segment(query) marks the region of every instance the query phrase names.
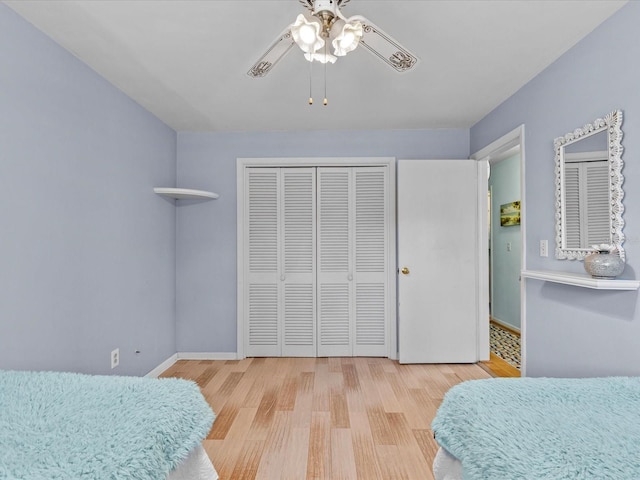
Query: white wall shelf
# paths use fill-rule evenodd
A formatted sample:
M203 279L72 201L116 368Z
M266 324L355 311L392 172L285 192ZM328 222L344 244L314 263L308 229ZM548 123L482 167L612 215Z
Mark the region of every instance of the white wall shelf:
M581 287L604 290L638 290L640 286L640 281L636 280L620 279L597 279L585 274L581 274L551 271L541 271L523 270L521 273L522 277L576 286Z
M183 188L161 187L154 187L154 193L164 196L176 199L216 199L220 196L218 194L211 192L202 190L188 189Z

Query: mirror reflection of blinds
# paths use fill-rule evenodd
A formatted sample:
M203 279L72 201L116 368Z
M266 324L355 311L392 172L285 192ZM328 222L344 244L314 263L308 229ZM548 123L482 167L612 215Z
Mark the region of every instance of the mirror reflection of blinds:
M611 239L610 229L609 200L609 193L610 189L608 161L592 161L590 162L574 162L565 164L565 247L570 249L587 248L593 244L609 243Z

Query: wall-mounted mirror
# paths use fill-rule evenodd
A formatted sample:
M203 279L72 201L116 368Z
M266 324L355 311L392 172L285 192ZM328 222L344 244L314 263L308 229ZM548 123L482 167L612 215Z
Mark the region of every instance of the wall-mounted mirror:
M622 112L617 110L555 140L556 182L556 259L581 259L592 252L591 245L604 243L616 245L621 259L626 259L623 247L624 238L623 205L622 144Z

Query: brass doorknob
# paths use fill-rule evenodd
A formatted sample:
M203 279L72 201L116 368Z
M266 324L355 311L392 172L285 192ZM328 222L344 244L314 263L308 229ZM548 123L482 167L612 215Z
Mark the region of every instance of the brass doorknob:
M402 274L406 275L410 273L409 269L407 267L403 267L401 271Z

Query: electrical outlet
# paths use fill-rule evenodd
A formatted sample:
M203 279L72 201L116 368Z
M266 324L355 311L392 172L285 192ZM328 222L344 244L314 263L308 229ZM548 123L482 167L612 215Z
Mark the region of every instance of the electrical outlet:
M543 257L548 257L548 240L540 240L540 256Z
M119 354L119 348L115 348L111 353L111 367L112 369L118 366L120 357Z
M507 252L511 252L512 246L511 242L507 242L506 244L506 248Z

